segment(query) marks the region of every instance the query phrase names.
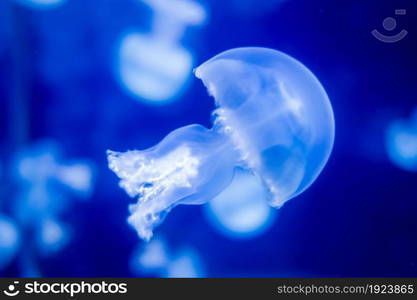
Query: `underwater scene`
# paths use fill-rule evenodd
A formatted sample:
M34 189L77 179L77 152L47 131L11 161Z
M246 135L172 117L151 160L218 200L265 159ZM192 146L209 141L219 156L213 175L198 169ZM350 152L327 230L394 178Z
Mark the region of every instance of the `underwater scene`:
M0 277L379 277L417 277L417 1L242 0L0 0Z

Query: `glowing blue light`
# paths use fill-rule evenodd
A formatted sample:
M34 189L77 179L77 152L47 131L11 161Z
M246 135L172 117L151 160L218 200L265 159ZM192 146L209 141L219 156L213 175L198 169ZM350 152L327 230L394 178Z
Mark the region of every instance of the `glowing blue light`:
M275 207L280 207L287 201L301 193L313 183L324 167L330 155L334 140L334 119L331 105L325 91L318 80L304 65L287 55L275 50L263 48L239 48L224 52L206 62L196 69L196 76L201 79L215 100L216 106L214 124L212 130L199 125L191 125L180 128L172 132L156 146L144 151L108 152L109 166L120 179L120 185L132 197L138 197L138 202L130 207L131 215L128 220L142 238L151 239L153 228L160 223L169 211L178 204L200 204L212 199L230 184L236 167L247 169L261 179L270 204Z
M0 270L7 266L14 257L16 253L19 246L19 235L16 226L12 220L4 216L0 215Z
M407 120L394 120L388 127L386 133L386 146L388 155L393 164L394 164L398 167L407 171L417 172L417 108L411 118Z
M190 0L144 0L152 9L154 13L151 32L147 34L132 32L128 33L122 40L119 52L119 65L118 70L122 84L133 96L152 101L164 101L170 99L179 93L184 86L190 74L192 66L192 55L179 44L186 26L201 24L205 18L205 11L200 5Z
M194 250L187 248L180 251L176 254L172 254L168 248L165 241L159 238L158 238L140 247L135 251L131 264L132 271L136 274L146 274L160 277L177 278L185 278L204 277L199 256Z
M209 221L221 232L231 237L248 238L262 234L272 223L275 212L268 204L268 196L264 189L261 179L255 175L243 170L237 169L235 173L232 183L217 196L210 200L206 206Z

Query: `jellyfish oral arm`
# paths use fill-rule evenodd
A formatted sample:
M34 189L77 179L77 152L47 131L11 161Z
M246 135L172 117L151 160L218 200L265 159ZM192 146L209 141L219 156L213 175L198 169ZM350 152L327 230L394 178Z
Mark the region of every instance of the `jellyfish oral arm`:
M171 133L156 146L144 151L129 151L124 153L108 151L109 166L120 179L120 186L132 197L136 197L139 202L130 206L131 214L128 221L137 231L140 237L146 240L151 239L153 228L161 222L169 211L178 204L200 204L209 200L226 187L231 181L238 154L234 151L226 137L216 132L199 125L190 125L176 130Z

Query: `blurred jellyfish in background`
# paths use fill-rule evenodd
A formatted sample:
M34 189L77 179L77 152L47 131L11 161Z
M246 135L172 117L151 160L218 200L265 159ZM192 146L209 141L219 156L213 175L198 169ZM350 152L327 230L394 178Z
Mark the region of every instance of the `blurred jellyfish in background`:
M406 171L417 172L417 110L416 108L409 119L398 119L391 122L386 131L386 147L388 155L392 163L398 167Z
M155 238L150 242L142 245L138 247L133 256L131 262L131 268L133 273L137 275L145 274L150 276L172 278L193 278L204 277L201 260L197 252L190 248L184 248L175 253L172 253L163 239L159 238Z
M238 48L223 52L196 68L196 76L201 79L215 100L216 106L213 128L208 129L200 125L189 125L173 131L158 144L144 151L129 151L124 153L108 151L109 166L120 179L120 186L125 189L129 196L138 198L138 203L130 206L131 214L128 221L137 231L141 238L148 240L152 237L154 227L160 223L171 209L179 204L202 204L212 199L230 185L237 167L250 171L261 180L270 206L279 207L305 190L314 182L324 167L330 155L334 140L334 118L332 108L326 93L319 81L304 65L286 54L272 49L262 48Z
M192 54L180 44L187 26L199 25L203 23L206 17L206 13L202 6L191 0L143 0L153 11L151 33L142 33L130 32L123 37L119 52L119 65L118 70L122 85L133 95L137 98L152 101L164 101L172 98L178 94L184 86L191 72L193 64Z
M261 235L270 227L276 215L276 211L268 203L268 197L263 187L261 179L257 176L249 172L238 168L235 172L234 177L230 185L219 194L209 201L206 206L206 214L210 223L224 235L234 238L250 238Z
M70 228L59 219L70 207L70 198L73 194L79 198L86 198L91 194L93 185L93 167L91 163L84 161L63 162L58 145L51 141L40 141L17 154L16 158L14 176L19 189L18 195L12 208L13 214L24 236L24 241L31 245L25 245L26 254L22 255L23 259L22 267L26 276L38 276L39 272L33 260L34 251L37 255L46 256L60 250L68 243L70 236Z
M48 8L55 7L61 5L67 1L69 0L14 0L17 2L29 7L38 8Z

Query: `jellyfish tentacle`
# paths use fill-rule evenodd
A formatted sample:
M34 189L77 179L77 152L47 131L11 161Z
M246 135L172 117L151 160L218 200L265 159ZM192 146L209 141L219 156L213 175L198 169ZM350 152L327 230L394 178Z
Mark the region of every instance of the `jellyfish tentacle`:
M140 237L146 240L152 238L152 229L163 220L167 212L180 203L193 204L200 204L205 202L225 188L231 181L235 164L238 157L225 136L213 130L209 130L199 125L190 125L176 130L169 135L159 145L144 151L129 151L124 153L108 151L109 166L120 178L120 186L132 197L138 197L138 202L130 206L131 215L127 221L137 230Z

